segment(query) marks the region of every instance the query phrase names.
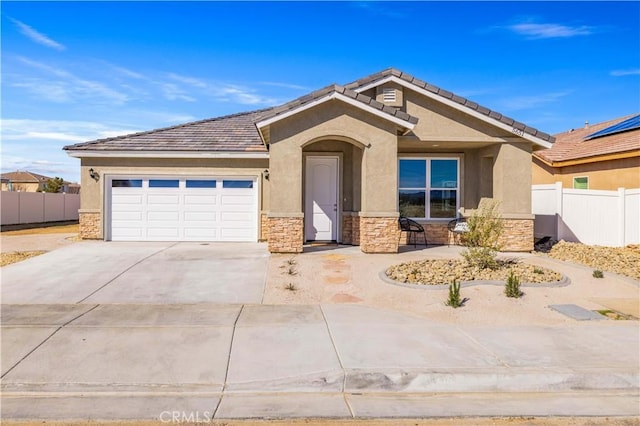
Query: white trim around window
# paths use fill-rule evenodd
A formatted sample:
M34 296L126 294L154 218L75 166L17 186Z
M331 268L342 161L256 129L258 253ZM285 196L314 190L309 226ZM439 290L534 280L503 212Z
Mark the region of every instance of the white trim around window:
M400 215L420 220L448 220L456 218L461 203L461 157L455 156L441 156L436 154L427 156L409 155L398 157L398 203Z

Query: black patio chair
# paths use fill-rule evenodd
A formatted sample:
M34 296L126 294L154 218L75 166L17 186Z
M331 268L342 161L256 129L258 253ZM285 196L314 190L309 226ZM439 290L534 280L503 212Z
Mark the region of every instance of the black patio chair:
M400 232L401 230L399 240L402 236L402 232L406 232L409 233L409 242L410 244L413 237L414 247L417 247L417 234L422 234L424 239L425 247L426 249L427 245L427 241L426 234L423 227L418 223L408 218L404 217L400 217L399 220Z
M454 234L454 244L459 243L460 236L468 231L468 226L466 218L459 218L451 220L448 224L448 231Z

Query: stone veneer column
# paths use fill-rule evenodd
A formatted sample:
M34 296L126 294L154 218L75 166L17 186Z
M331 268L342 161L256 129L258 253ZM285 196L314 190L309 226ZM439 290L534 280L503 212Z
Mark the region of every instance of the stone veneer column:
M354 214L351 218L352 222L352 245L356 246L360 245L360 217Z
M342 244L352 244L353 240L353 222L351 212L343 212L342 215Z
M260 235L259 240L262 241L268 241L269 237L269 228L268 213L264 212L261 212L260 217Z
M79 210L79 236L83 239L103 239L101 214L100 210L91 210L88 209L84 210Z
M268 248L271 253L299 253L303 251L303 216L268 216Z
M366 253L398 253L398 248L399 230L397 217L365 217L360 217L359 226L360 224L360 242L361 250Z
M509 252L528 252L534 249L534 219L503 219L504 226L501 241L503 245L502 251Z

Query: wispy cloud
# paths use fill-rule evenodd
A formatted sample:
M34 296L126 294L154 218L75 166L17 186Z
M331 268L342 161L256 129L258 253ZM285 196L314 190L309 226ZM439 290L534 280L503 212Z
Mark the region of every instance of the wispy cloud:
M113 136L137 132L141 130L133 128L88 121L16 119L1 119L0 124L1 134L3 143L2 149L3 153L0 162L2 171L27 170L50 176L59 176L69 180L78 180L80 175L77 160L69 157L61 148L65 145Z
M209 85L204 81L193 77L185 76L173 73L169 73L168 76L172 79L179 82L195 87L200 88L205 88Z
M74 143L138 132L142 129L124 128L117 128L102 123L83 121L55 120L11 119L3 119L0 121L2 130L2 140L7 141L39 140L58 141L66 143Z
M30 26L16 19L10 18L13 23L18 27L21 33L34 42L57 50L61 51L66 49L66 47L45 35L36 30Z
M81 78L61 68L54 67L49 65L26 58L20 57L21 62L45 73L45 77L23 77L18 81L10 83L13 87L21 87L26 89L32 93L47 100L60 103L91 100L98 103L105 102L117 105L121 105L127 102L130 98L127 94L112 88L102 82ZM57 80L51 79L51 76L57 77Z
M582 25L578 26L573 26L555 23L538 23L531 21L525 21L498 28L505 28L510 31L530 39L569 38L579 36L587 36L593 34L597 28L591 26Z
M640 75L640 69L629 69L627 70L615 70L610 72L610 75L616 77L625 76L636 75Z
M523 110L535 108L548 104L553 103L570 94L567 90L564 92L559 92L545 93L529 96L522 96L503 99L498 102L504 110Z
M276 98L260 95L256 89L242 85L225 83L217 81L209 81L204 79L187 76L169 72L168 77L172 80L197 90L197 93L214 99L220 102L232 102L247 105L264 105L277 103ZM174 83L165 83L161 85L168 99L178 99L185 100L194 99L195 94L192 96L187 95L187 90Z
M299 90L309 91L313 89L310 88L305 86L295 84L287 83L276 82L262 81L264 82L260 82L257 84L268 86L279 87L288 89Z
M178 85L170 83L159 83L159 86L163 92L164 96L167 100L178 100L188 102L195 102L196 98L188 95L186 91L179 87Z

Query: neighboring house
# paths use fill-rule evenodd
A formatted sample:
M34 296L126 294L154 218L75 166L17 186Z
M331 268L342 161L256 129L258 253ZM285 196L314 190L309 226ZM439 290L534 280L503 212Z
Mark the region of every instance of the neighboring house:
M1 189L3 191L26 192L39 192L43 191L47 183L47 181L54 178L27 171L16 171L1 174ZM64 181L61 192L76 194L80 192L80 185L75 183Z
M398 252L399 238L398 217L401 212L424 224L430 244L449 242L448 221L477 207L483 196L500 200L505 223L505 250L526 251L533 249L533 216L531 212L531 151L552 146L554 137L392 68L349 84L329 86L277 107L220 117L157 130L66 146L67 154L81 159L82 192L80 224L82 238L113 240L267 241L270 252L301 252L306 241L333 241L360 246L363 253Z
M27 171L15 171L15 172L2 173L2 191L37 192L42 191L50 177Z
M556 142L552 148L536 151L533 155L532 178L533 184L548 184L562 181L563 188L603 190L616 190L622 187L628 189L640 188L640 113L593 125L587 125L583 128L570 130L556 135Z

